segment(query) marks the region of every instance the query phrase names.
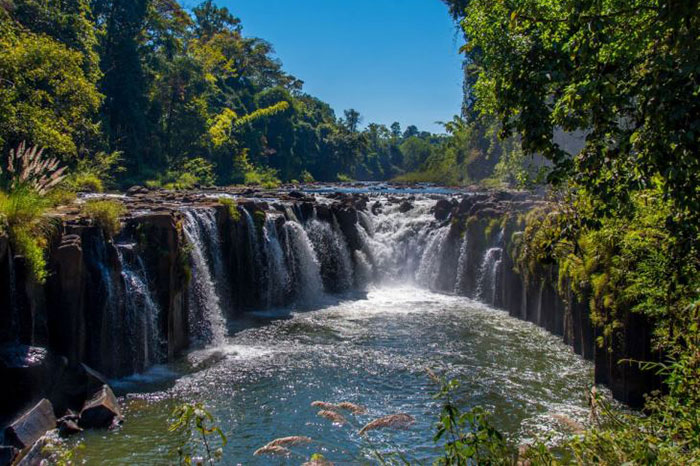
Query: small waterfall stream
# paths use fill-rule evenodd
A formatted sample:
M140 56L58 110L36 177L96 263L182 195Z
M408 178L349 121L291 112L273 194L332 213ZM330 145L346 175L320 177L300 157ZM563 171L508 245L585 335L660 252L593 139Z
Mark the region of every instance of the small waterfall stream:
M267 216L263 230L263 248L265 260L264 283L263 282L265 303L264 304L267 308L284 305L285 299L290 290L290 279L285 261L284 252L280 243L278 236L276 224L276 217L272 216Z
M285 235L287 267L290 272L299 301L305 304L311 304L319 298L323 293L323 287L320 269L320 264L307 233L299 223L291 221L285 223L283 230Z
M184 232L191 248L190 258L192 269L192 276L189 287L190 313L192 313L192 332L196 339L204 344L219 345L223 343L227 334L226 323L221 305L221 299L219 293L219 284L223 285L223 275L212 275L223 270L217 270L217 266L211 267L209 257L214 257L213 262L220 260L222 254L215 214L212 209L185 210Z
M162 343L158 323L160 311L154 300L148 285L148 280L142 258L134 250L136 244L116 244L121 271L121 276L124 282L126 296L124 313L128 333L127 337L132 349L134 371L140 372L155 364L163 362Z
M476 298L483 302L492 305L495 303L497 290L497 279L502 261L502 256L503 250L499 247L494 247L487 250L485 254L480 267L476 293Z

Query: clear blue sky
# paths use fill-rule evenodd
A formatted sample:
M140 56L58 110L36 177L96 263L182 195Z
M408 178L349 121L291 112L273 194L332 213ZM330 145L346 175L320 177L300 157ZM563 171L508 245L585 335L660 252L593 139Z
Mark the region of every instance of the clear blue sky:
M462 82L461 59L458 53L460 38L443 2L435 0L216 0L220 6L225 6L242 20L245 35L260 37L272 43L286 71L305 82L305 91L331 104L339 116L344 109L354 107L364 116L363 124L374 122L388 124L398 120L404 127L413 123L423 130L443 131L434 121L446 121L459 112L462 99Z

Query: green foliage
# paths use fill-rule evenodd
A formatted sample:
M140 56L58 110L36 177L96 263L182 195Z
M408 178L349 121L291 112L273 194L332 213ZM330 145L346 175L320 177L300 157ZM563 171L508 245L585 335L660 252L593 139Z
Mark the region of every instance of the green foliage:
M273 189L279 187L281 183L280 179L277 177L278 173L277 170L270 168L258 168L256 167L246 172L244 176L244 183L247 185L255 185L267 189Z
M354 181L351 177L347 175L342 173L338 173L336 177L336 180L340 182L352 182Z
M434 437L434 442L444 442L444 456L435 460L434 465L461 465L476 464L507 465L516 464L517 453L506 441L503 435L490 424L488 414L478 407L466 412L462 412L452 399L452 393L459 385L457 381L448 381L429 372L433 381L439 384L439 392L433 397L442 401L442 407L436 433Z
M304 169L301 173L301 179L302 183L314 183L315 181L314 177L313 176L309 171L305 170Z
M86 217L92 220L94 224L100 228L109 238L113 237L119 233L121 229L121 218L126 212L126 208L120 201L106 200L87 200L82 207L82 214Z
M177 449L179 464L191 465L198 454L203 454L206 464L213 464L221 460L223 454L222 447L226 445L227 439L222 430L213 424L214 418L201 403L186 403L175 408L172 414L173 420L169 427L169 432L181 435L182 439L181 443Z
M218 197L218 202L222 205L226 206L229 217L235 222L239 222L241 219L241 214L239 210L237 202L233 199L226 197Z
M25 258L32 277L38 283L43 283L47 277L45 251L48 244L48 237L50 233L50 225L44 215L49 205L46 199L35 191L26 187L21 187L8 193L0 192L0 224L4 225L15 253Z
M99 193L104 191L105 185L110 186L115 186L115 176L124 172L125 170L121 164L123 155L119 152L105 153L107 152L99 152L92 156L83 157L78 160L75 168L65 181L71 189L80 192L94 192Z

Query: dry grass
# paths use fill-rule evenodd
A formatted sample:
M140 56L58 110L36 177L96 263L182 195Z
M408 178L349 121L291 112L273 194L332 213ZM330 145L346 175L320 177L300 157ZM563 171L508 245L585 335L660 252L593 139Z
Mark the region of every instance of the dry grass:
M364 435L368 431L390 427L391 428L406 428L414 423L415 419L411 416L403 413L399 413L382 417L372 421L365 425L359 432L360 435Z
M311 403L312 408L313 407L319 408L323 410L335 411L339 411L341 409L339 405L337 405L330 403L322 401L315 401Z
M332 421L335 424L343 425L347 422L345 418L337 412L329 410L322 410L318 412L318 416L325 418Z
M267 445L259 449L254 452L254 456L268 455L279 456L290 456L292 452L286 448L279 446L271 446Z
M267 444L262 448L269 447L282 446L280 447L293 446L303 444L307 444L313 442L311 438L303 436L292 436L275 439Z
M561 425L575 434L581 434L585 432L585 427L580 423L572 419L565 415L561 414L553 414L552 417L558 421Z
M323 456L316 454L309 461L302 464L302 466L333 466L333 463L324 458Z
M364 414L368 411L362 406L348 402L342 402L337 405L337 406L342 409L348 411L349 411L353 414L357 415Z

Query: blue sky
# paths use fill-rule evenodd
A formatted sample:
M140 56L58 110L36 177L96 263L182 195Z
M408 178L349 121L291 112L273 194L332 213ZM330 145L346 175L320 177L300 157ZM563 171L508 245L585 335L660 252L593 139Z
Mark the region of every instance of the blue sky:
M460 37L443 3L436 0L217 0L219 5L228 7L232 13L242 19L245 35L261 37L272 43L286 71L305 81L305 91L331 104L339 116L344 109L354 107L364 116L363 124L375 122L388 124L398 120L402 125L415 124L422 130L443 131L436 121L446 121L459 112L462 98L461 60L458 52Z

